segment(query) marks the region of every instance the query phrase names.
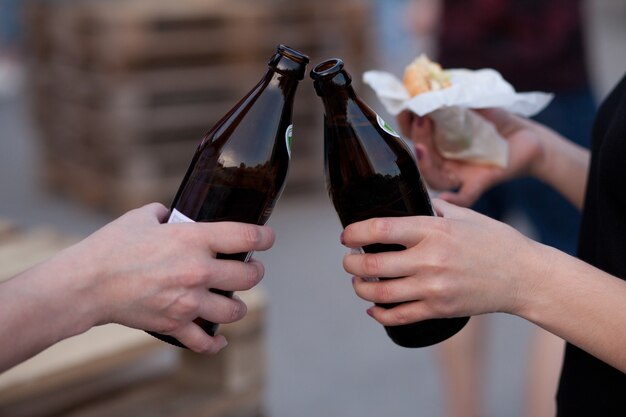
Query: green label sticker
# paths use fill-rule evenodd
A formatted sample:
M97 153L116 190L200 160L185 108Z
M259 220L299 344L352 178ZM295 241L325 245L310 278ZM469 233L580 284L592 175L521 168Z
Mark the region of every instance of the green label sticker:
M289 125L287 129L286 128L285 137L286 145L289 157L291 160L291 153L293 137L293 125Z
M386 122L377 114L377 121L380 127L386 132L392 135L393 136L400 138L400 135Z

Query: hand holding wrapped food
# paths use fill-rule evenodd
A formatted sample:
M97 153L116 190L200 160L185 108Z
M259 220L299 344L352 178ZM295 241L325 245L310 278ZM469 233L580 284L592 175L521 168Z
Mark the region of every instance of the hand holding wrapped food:
M397 115L406 109L420 116L429 116L435 123L435 142L440 153L446 158L503 167L507 165L507 143L498 133L492 124L471 110L499 107L520 115L530 116L542 110L552 98L551 94L539 93L517 93L510 84L505 81L498 72L488 69L473 71L462 69L443 70L440 65L422 55L409 64L405 71L403 81L398 80L394 75L379 71L367 71L363 77L365 82L371 86L389 113Z

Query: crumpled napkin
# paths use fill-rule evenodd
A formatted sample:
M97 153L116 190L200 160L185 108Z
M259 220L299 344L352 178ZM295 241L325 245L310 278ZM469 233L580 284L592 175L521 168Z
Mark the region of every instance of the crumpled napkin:
M371 87L387 111L395 116L404 110L409 110L418 115L431 117L435 125L435 142L443 156L447 158L507 167L508 144L491 123L470 110L475 109L498 107L526 117L533 116L545 108L553 98L552 94L537 92L519 93L496 71L492 69L471 70L463 69L451 69L446 71L451 77L451 87L424 93L411 97L401 81L392 74L380 71L368 71L363 74L363 81Z

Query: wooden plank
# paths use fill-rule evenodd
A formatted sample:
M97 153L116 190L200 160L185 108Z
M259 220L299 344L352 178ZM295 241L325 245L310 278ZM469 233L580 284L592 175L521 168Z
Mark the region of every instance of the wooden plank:
M0 415L15 417L40 417L58 415L79 417L118 416L206 416L257 416L262 412L263 390L266 374L266 364L263 338L267 298L262 286L239 294L249 307L249 313L242 321L222 326L221 331L230 341L229 347L217 355L206 356L170 346L142 332L116 325L99 326L82 335L63 341L35 357L0 376Z
M220 326L218 332L226 337L229 342L229 346L214 357L210 359L186 350L182 351L181 363L177 371L177 377L183 380L205 388L209 391L221 391L231 393L243 393L265 384L267 364L266 359L265 332L265 322L267 315L267 297L265 291L260 287L250 291L245 291L237 293L247 305L248 312L244 319L238 322Z
M0 218L0 251L3 244L7 242L7 240L14 236L17 229L16 225L12 222L8 220Z
M156 201L169 205L181 181L189 162L188 158L181 158L180 167L174 164L162 172L155 172L154 159L145 159L143 164L127 165L127 169L114 172L109 169L97 170L98 164L94 163L87 165L80 163L80 156L75 155L69 159L67 151L62 159L58 153L47 152L41 166L41 178L45 185L53 191L99 210L105 210L116 215L148 203ZM323 136L319 133L318 137L307 138L299 135L294 145L294 158L288 174L286 192L294 190L305 190L323 183L321 145Z
M95 128L102 125L94 125L94 133L68 130L67 126L57 125L49 127L46 151L51 159L59 160L62 168L71 171L81 170L99 173L103 177L117 178L129 181L147 179L182 178L197 147L200 143L204 133L202 127L168 132L138 132L132 136L126 131L127 143L117 143L109 138L105 128Z
M144 339L141 344L124 346L119 342L116 349L99 355L91 352L90 359L66 368L59 368L64 361L58 357L49 357L48 361L38 360L39 365L45 366L50 361L59 367L58 371L47 375L40 372L33 373L38 375L36 379L24 380L20 383L14 383L0 391L0 414L15 417L39 417L55 415L61 415L81 404L86 404L114 394L132 385L156 379L164 379L171 375L177 364L177 352L141 332ZM9 371L9 377L18 373L27 374L24 370L18 367ZM66 352L78 352L70 347L70 343L61 344ZM99 340L95 335L83 335L82 340ZM89 344L84 348L93 349L93 345ZM113 332L112 337L120 337Z
M68 130L73 130L86 138L99 138L96 146L111 147L131 143L152 143L152 132L163 141L163 133L171 132L188 131L193 128L200 134L195 138L199 139L241 99L244 94L232 95L228 98L213 98L210 94L200 91L195 94L183 92L178 96L174 91L157 99L170 101L162 102L155 106L146 105L140 106L105 105L105 107L93 107L63 100L50 100L56 107L56 117L47 122ZM311 119L320 120L321 104L317 107L311 107L309 100L304 100L305 92L296 102L294 109L294 119ZM117 98L129 98L130 94L127 90ZM301 102L307 101L309 107L297 105ZM156 98L145 96L145 101ZM180 140L175 134L171 140Z
M80 146L78 140L71 142L57 141L57 146L48 147L42 167L42 178L47 186L56 191L90 206L117 214L153 201L169 204L175 193L198 143L195 138L183 141L166 141L135 147L129 145L116 147L108 146ZM320 122L298 119L294 121L295 137L293 148L293 160L288 174L286 191L307 188L323 181L322 174L322 157L321 153L323 138ZM90 139L102 139L106 144L106 138L95 135ZM70 134L60 135L67 139L71 139ZM109 149L117 152L109 153Z
M15 233L7 238L0 241L0 282L8 279L27 269L35 264L44 260L66 247L76 242L76 238L65 236L51 229L45 228L38 228L27 232Z
M217 393L212 392L201 385L180 380L173 381L168 380L147 384L143 384L130 388L116 397L112 398L80 408L75 411L64 414L64 417L260 417L264 415L263 389L259 387L240 394Z
M261 78L267 69L265 61L261 60L255 63L250 61L244 64L224 64L214 63L210 65L198 67L155 68L140 71L123 73L91 70L86 70L57 61L45 69L46 74L50 74L61 87L56 93L65 100L97 108L118 107L146 107L164 105L161 97L171 95L179 96L187 94L196 101L209 102L238 98L251 89Z
M266 381L266 370L267 366L264 333L262 327L254 333L243 337L226 337L230 342L228 348L217 354L216 360L208 361L204 358L187 351L182 352L182 365L177 371L178 376L187 381L193 381L199 386L203 386L209 391L221 391L233 393L242 393L256 386L262 386Z
M98 210L105 210L114 214L121 214L131 209L156 201L169 205L182 179L180 175L144 178L122 177L95 171L69 160L55 158L48 154L43 162L44 167L41 173L43 182L54 191L71 198Z
M171 351L145 333L115 325L96 327L82 335L63 341L32 358L0 375L0 415L20 416L51 415L75 404L78 400L100 396L132 382L152 377L164 371L164 349ZM20 229L4 234L0 244L0 281L7 279L65 248L77 240L49 228L42 227L25 231ZM172 363L170 352L169 369Z
M367 3L359 2L338 3L330 7L319 7L315 3L295 4L287 3L262 5L248 2L229 2L227 6L193 8L199 3L191 1L176 2L165 7L159 1L147 7L144 2L136 1L119 2L99 2L87 3L82 12L73 11L63 24L55 25L61 54L83 68L105 68L109 69L159 67L206 64L213 62L238 62L247 61L252 57L259 59L267 59L268 51L278 43L286 42L295 48L324 44L339 48L343 45L354 50L354 40L362 38L361 32L355 30L354 22L366 16L369 9ZM137 4L142 11L136 14L131 11Z
M200 9L194 10L193 6L201 3L187 0L183 2L171 2L155 1L148 5L144 2L138 1L106 2L106 6L100 2L87 2L66 12L63 24L55 25L55 43L62 48L62 53L80 65L86 67L106 66L111 69L123 67L133 63L149 63L165 55L169 57L173 54L180 59L191 51L197 56L208 50L213 60L228 61L236 61L241 54L237 53L238 48L250 48L242 35L250 26L245 24L240 26L219 24L220 20L232 21L235 16L241 23L245 23L246 16L253 12L255 8L232 6L206 9L203 15L210 17L208 26L200 33L192 27L193 36L180 37L175 31L158 29L163 25L159 19L178 16L182 19L196 20L202 16ZM152 43L160 33L166 33L161 39L162 45ZM132 18L142 16L141 21Z
M56 18L55 16L59 8L60 1L33 0L22 0L22 11L21 15L23 31L24 48L29 58L39 62L46 62L50 57L52 53L51 33L50 30Z

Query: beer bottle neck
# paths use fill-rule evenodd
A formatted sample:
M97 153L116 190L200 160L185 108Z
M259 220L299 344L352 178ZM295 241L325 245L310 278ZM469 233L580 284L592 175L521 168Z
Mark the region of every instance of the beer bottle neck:
M358 100L356 94L351 86L340 88L328 89L328 93L320 97L324 105L325 111L328 117L339 116L343 116L347 115L350 104Z
M269 69L264 79L265 85L282 90L283 96L286 100L292 100L295 92L298 82L304 78L306 66L309 61L309 57L301 53L284 45L280 45L277 50L268 63Z
M272 89L278 89L282 91L282 94L285 100L292 100L295 94L295 91L298 85L299 79L291 74L284 74L275 70L274 68L270 68L266 74L264 78L264 84L268 87Z
M359 100L354 90L351 85L351 77L343 68L343 62L339 59L332 59L322 63L312 70L311 75L314 81L314 86L317 94L323 101L325 108L327 117L340 116L345 115L351 102L358 102Z
M293 77L297 82L304 78L306 67L309 61L309 57L299 52L284 45L280 45L277 50L268 63L268 66L275 71L289 77Z

